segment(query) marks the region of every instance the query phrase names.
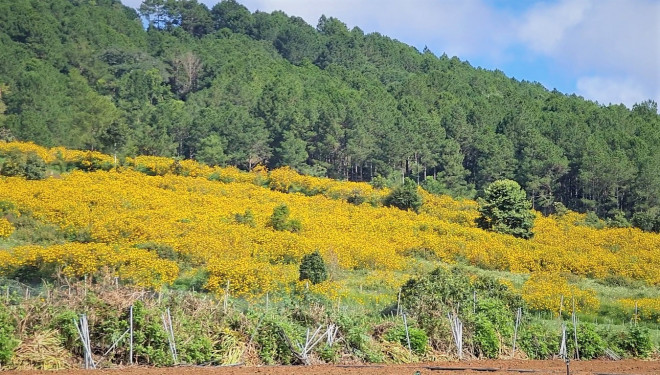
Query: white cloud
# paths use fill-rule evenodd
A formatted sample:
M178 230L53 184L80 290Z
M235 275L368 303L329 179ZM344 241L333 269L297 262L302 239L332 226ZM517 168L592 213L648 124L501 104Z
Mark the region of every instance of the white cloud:
M660 85L660 0L537 0L511 3L488 0L277 0L237 0L252 11L259 10L268 12L279 10L301 17L314 27L322 14L338 18L350 27L358 26L366 32L375 31L419 48L426 45L437 54L443 53L483 64L491 68L499 68L519 79L542 80L549 87L556 87L556 82L563 82L563 91L578 90L584 97L604 103L617 103L621 101L629 105L631 98L657 98ZM122 0L124 4L137 7L141 0ZM220 0L201 0L210 7ZM618 90L626 95L617 94L616 85L621 85Z
M608 77L591 76L578 78L577 85L578 94L588 99L597 101L601 104L607 105L612 104L624 104L629 107L636 103L649 99L653 99L657 102L660 101L660 92L648 93L643 84L634 79L628 78Z
M543 53L552 53L568 35L572 28L579 24L584 20L586 11L592 6L588 0L581 0L577 1L565 1L558 3L539 3L531 8L524 16L518 30L518 36L521 41L528 44L534 50Z
M520 40L538 54L550 58L570 74L580 77L576 84L577 89L587 97L603 103L623 103L630 105L633 97L636 101L659 97L656 91L660 84L660 2L649 0L579 0L562 0L554 3L542 3L530 9L519 29Z
M427 45L437 53L445 52L451 56L456 55L465 59L473 56L486 54L498 58L506 48L508 42L514 35L514 31L511 27L512 16L487 5L481 0L452 0L444 1L422 0L411 0L404 2L397 0L367 1L335 0L302 1L290 0L247 0L243 3L252 10L272 11L278 9L282 9L289 14L300 16L312 25L316 25L318 18L323 14L340 19L350 27L357 26L367 32L377 31L388 36L419 47Z
M141 0L121 0L122 4L130 7L137 8L138 8L143 1Z

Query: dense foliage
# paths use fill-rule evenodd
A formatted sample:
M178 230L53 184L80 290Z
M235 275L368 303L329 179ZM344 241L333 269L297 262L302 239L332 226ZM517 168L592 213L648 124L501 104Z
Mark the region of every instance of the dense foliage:
M328 277L325 263L322 257L318 251L316 251L302 257L299 269L299 280L301 281L308 280L312 282L312 284L317 284L327 280Z
M621 105L602 106L579 97L546 90L540 84L507 78L502 72L482 70L456 58L415 49L377 33L366 34L357 27L349 30L338 18L321 17L316 28L282 12L251 12L233 0L224 0L210 9L195 0L145 1L138 11L122 6L119 0L74 1L64 0L0 0L0 136L4 139L30 140L48 146L64 146L132 156L140 154L194 158L211 164L232 165L248 169L261 162L271 168L286 165L304 173L356 180L369 180L374 176L406 176L420 182L430 177L443 192L468 197L497 179L514 179L524 188L535 209L549 213L557 200L575 211L595 211L600 217L613 217L620 212L646 231L660 229L660 118L654 101L641 102L629 110Z
M481 228L494 231L500 233L510 234L516 237L529 239L533 236L532 228L533 226L534 215L531 209L531 204L517 182L510 180L497 180L486 187L484 191L484 198L478 198L480 216L477 220L477 225Z
M340 340L315 347L315 355L325 361L408 362L455 355L447 314L457 314L464 323L464 349L475 356L509 358L515 311L524 310L517 346L532 358L549 358L558 352L559 316L566 318L573 307L584 321L601 320L596 329L578 327L578 341L584 356L600 355L604 343L623 356L652 356L658 341L649 334L660 320L658 235L633 228L597 228L583 215L568 210L546 217L536 213L535 236L528 240L476 228L477 203L418 191L424 201L418 212L383 206L392 190L363 183L340 181L302 175L286 167L270 170L260 167L244 173L233 167L212 167L191 161L147 156L119 159L98 152L39 147L31 143L0 143L0 160L11 155L32 154L46 166L46 177L35 181L22 176L0 177L0 288L3 292L0 319L0 362L11 367L61 368L82 358L82 349L73 322L81 312L88 312L94 353L113 363L128 363L126 339L113 349L111 345L127 331L128 305L134 303L134 363L163 366L173 364L161 315L170 307L181 364L230 364L242 361L252 364L297 363L286 339L304 340L307 330L334 323ZM278 230L273 224L273 215L282 226L295 219L300 225L298 231ZM394 315L394 309L407 315L408 336L401 316Z

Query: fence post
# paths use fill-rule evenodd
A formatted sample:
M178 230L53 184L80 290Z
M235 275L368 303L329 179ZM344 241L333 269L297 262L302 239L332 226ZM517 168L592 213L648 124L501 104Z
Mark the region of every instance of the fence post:
M521 321L522 309L523 308L519 307L516 314L516 320L514 330L513 344L512 353L512 358L514 358L515 357L516 345L518 330Z
M133 316L133 305L134 307L133 303L130 307L129 313L130 329L130 343L129 358L129 362L131 366L133 363L133 343L134 337Z
M407 343L410 354L412 354L411 344L410 339L409 332L406 315L407 314L403 313L403 319L405 328L406 336Z

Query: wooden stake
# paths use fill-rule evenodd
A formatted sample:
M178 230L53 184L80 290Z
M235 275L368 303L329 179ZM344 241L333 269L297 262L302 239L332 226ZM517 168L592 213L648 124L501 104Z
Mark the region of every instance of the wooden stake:
M130 343L129 358L129 362L131 366L133 363L133 341L134 337L133 318L133 305L131 305L130 308L129 312L130 330Z

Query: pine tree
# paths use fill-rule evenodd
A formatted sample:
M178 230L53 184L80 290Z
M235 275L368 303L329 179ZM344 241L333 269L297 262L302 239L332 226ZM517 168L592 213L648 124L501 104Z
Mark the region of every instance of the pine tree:
M517 182L510 180L497 180L489 185L484 191L484 198L478 198L480 216L476 221L478 226L484 229L506 234L510 234L516 237L528 239L533 237L532 227L533 227L534 214L531 210L531 203L527 199L525 193Z

